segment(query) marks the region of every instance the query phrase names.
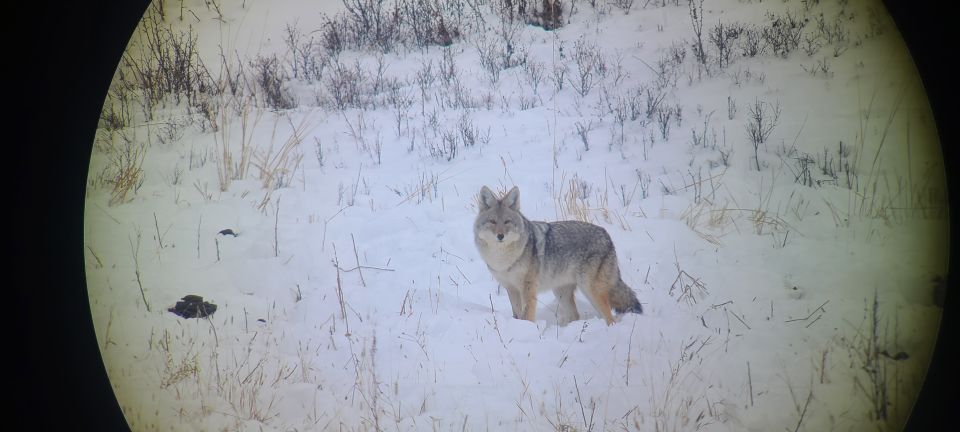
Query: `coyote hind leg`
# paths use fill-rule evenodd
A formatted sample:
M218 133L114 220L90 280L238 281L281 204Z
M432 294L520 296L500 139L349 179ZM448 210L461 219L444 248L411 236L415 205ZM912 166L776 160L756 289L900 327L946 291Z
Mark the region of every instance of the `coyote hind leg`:
M616 286L601 272L594 278L582 278L578 285L582 291L597 311L604 319L608 325L612 325L615 321L612 313L610 299L610 291Z
M556 296L558 304L557 314L558 324L564 326L573 321L579 320L580 318L576 307L574 295L576 286L574 283L569 285L564 285L553 289L554 295Z

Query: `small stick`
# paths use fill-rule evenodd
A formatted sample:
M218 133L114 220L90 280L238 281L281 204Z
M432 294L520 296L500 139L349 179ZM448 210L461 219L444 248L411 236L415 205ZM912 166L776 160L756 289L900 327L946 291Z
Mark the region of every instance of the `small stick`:
M164 248L162 241L161 235L159 231L158 222L157 217L155 211L153 214L155 222L155 228L157 235L157 239L160 250Z
M628 387L629 385L629 376L631 360L632 346L632 337L634 333L636 325L636 320L634 320L633 326L631 330L630 336L628 342L628 352L626 368L626 377L625 382Z
M362 269L363 268L376 270L387 271L395 271L395 269L388 268L384 268L372 266L355 266L355 267L348 269L346 269L340 268L340 271L346 272L350 272L356 270Z
M275 214L274 235L274 249L275 257L279 257L278 227L278 221L280 206L280 200L282 199L282 195L277 198Z
M139 242L140 238L138 232L138 239L137 246L135 249L132 240L128 235L128 240L130 244L131 249L135 266L135 272L136 280L138 284L144 304L148 312L152 312L150 306L145 296L144 288L141 280L139 264L138 255Z
M748 381L751 407L755 406L754 405L753 395L752 384L752 378L750 364L748 360L746 363L747 364L748 374Z
M795 319L787 320L784 322L804 321L812 317L817 311L822 310L823 306L824 306L830 301L828 300L823 303L817 308L812 311L807 317L800 319Z
M733 303L732 299L731 301L727 301L723 303L714 305L711 306L711 309L715 309L722 306Z
M200 251L200 233L202 221L202 216L201 214L198 222L197 235L197 258L199 262L201 256Z
M334 265L337 270L336 277L337 284L336 293L340 304L341 314L342 319L346 322L346 315L344 302L343 298L342 287L339 268L336 247L333 243L334 253Z
M363 286L366 287L365 281L362 273L362 269L360 264L353 233L351 233L351 239L353 244L353 248L357 265L356 269L358 270L361 280Z
M582 417L585 425L587 424L585 413L583 406L583 402L580 393L575 374L574 376L575 388L576 388L577 394L577 400L580 406L581 412Z
M460 268L461 267L457 266L456 267L458 271L461 275L467 282L468 284L472 284L472 282L466 276Z
M103 268L103 264L101 260L89 244L85 245L97 262L98 267L96 268Z
M797 432L799 429L810 401L812 398L812 386L811 388L807 398L796 427L793 432Z
M751 330L750 326L745 323L735 312L727 310L729 312L743 324L749 330Z

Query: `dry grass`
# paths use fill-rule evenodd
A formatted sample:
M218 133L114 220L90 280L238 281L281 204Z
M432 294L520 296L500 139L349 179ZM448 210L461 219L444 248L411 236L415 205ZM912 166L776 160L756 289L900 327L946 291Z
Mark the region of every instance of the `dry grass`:
M902 365L902 360L908 359L909 355L899 350L899 323L882 314L879 295L875 293L873 299L865 309L863 319L856 329L852 337L842 337L839 344L846 349L854 372L853 383L859 394L868 400L870 408L869 417L883 430L899 430L907 418L910 409L919 389L919 380L912 386L907 371Z
M554 200L557 213L558 220L575 220L585 222L592 222L591 209L587 200L587 195L590 193L585 188L583 183L579 181L579 177L575 175L567 181L566 174L562 174L560 182L560 189L555 192Z
M314 127L305 116L296 126L288 119L292 131L280 147L275 152L273 136L271 139L270 146L261 153L254 156L255 160L254 166L259 169L259 178L264 189L270 190L288 186L294 172L298 169L303 158L300 145L305 137ZM274 137L276 130L276 124L274 130Z
M123 142L119 148L114 147L109 156L109 161L105 170L107 182L112 185L111 196L109 203L111 206L123 203L129 202L143 184L144 177L143 164L146 154L146 143L136 142L135 137L129 137L121 134Z
M214 135L215 139L219 135L220 139L216 141L218 178L221 193L227 191L232 180L240 180L246 178L254 156L255 146L252 135L262 117L263 111L259 110L252 114L253 109L249 104L244 107L240 116L240 131L241 135L238 144L240 148L235 148L230 132L230 119L228 111L224 109L220 113L219 134Z

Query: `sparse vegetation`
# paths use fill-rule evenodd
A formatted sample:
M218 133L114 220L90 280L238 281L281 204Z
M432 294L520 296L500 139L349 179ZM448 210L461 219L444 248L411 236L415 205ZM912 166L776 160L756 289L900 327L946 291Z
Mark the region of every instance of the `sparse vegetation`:
M755 166L758 171L761 170L761 166L759 154L760 147L766 143L774 129L777 125L780 117L781 111L779 102L772 104L758 99L748 107L749 115L747 122L744 126L747 133L748 139L754 151L754 156Z
M903 253L902 274L889 283L867 271L888 263L863 258L863 278L834 278L826 272L844 269L842 258L867 248L897 254L902 228L946 216L945 189L929 156L929 123L912 100L883 98L864 47L884 23L848 2L747 2L763 14L721 11L730 2L601 0L344 0L329 17L308 9L285 25L272 19L248 42L254 3L213 1L152 5L121 64L99 120L89 182L86 233L128 232L128 242L85 241L92 309L111 378L122 400L133 386L158 390L157 399L123 406L135 429L162 429L175 422L212 429L473 430L525 427L562 430L703 430L757 421L761 427L797 430L899 425L914 394L898 316L933 310L876 294L859 324L848 321L860 308L841 298L872 283L885 293L921 273ZM481 180L502 191L521 183L525 211L540 220L571 219L602 225L618 248L621 278L637 292L649 317L626 315L609 328L590 315L564 328L555 314L533 324L511 320L507 296L478 261L466 232L478 206L470 198ZM167 321L162 303L182 289L228 295L217 314L195 321ZM750 346L779 338L812 358L758 356ZM458 401L475 390L497 414L486 419ZM795 80L820 106L810 107L781 85ZM855 395L840 416L830 406L838 388ZM211 54L199 26L211 23L221 37ZM812 258L797 246L815 249L823 274L801 272ZM834 99L862 89L867 92L855 110ZM138 225L145 222L156 243L143 253ZM674 262L653 259L673 247ZM810 371L811 385L790 381ZM855 119L848 129L832 125L844 118ZM337 243L349 250L343 263L337 255ZM645 327L651 316L667 325ZM549 296L538 308L556 308ZM137 358L136 367L116 359Z

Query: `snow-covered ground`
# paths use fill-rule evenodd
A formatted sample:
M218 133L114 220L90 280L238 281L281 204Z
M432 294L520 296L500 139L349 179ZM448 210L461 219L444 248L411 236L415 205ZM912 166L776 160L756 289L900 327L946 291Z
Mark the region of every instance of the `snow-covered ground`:
M526 24L503 25L494 0L444 1L460 7L459 35L450 46L347 49L334 56L320 46L325 20L346 9L340 1L186 1L147 11L164 32L195 35L198 56L217 83L238 82L239 93L146 103L144 93L129 91L123 124L103 122L93 149L85 219L85 246L90 305L104 362L122 410L133 430L866 430L899 428L922 382L941 314L934 295L947 260L945 181L932 116L910 56L879 2L838 0L766 2L718 0L670 2L564 2L564 26L553 31ZM512 319L506 292L493 279L472 243L476 194L484 184L502 192L517 184L523 213L535 220L587 219L608 229L616 246L623 278L645 306L643 315L627 314L609 328L582 296L576 300L583 319L558 327L552 294L540 294L536 323ZM273 109L258 73L273 55L285 78L279 87L293 108ZM182 319L166 310L188 293L218 305L209 319ZM130 167L135 183L124 197L112 192L120 167ZM487 69L480 59L489 52L508 53L512 67ZM769 40L781 29L799 42L788 52L778 53ZM723 23L732 51L728 61L709 35ZM131 42L130 60L150 52L143 32ZM697 59L694 15L701 17L705 64ZM765 50L744 56L751 33ZM309 73L306 58L326 65ZM751 129L766 138L754 147Z

